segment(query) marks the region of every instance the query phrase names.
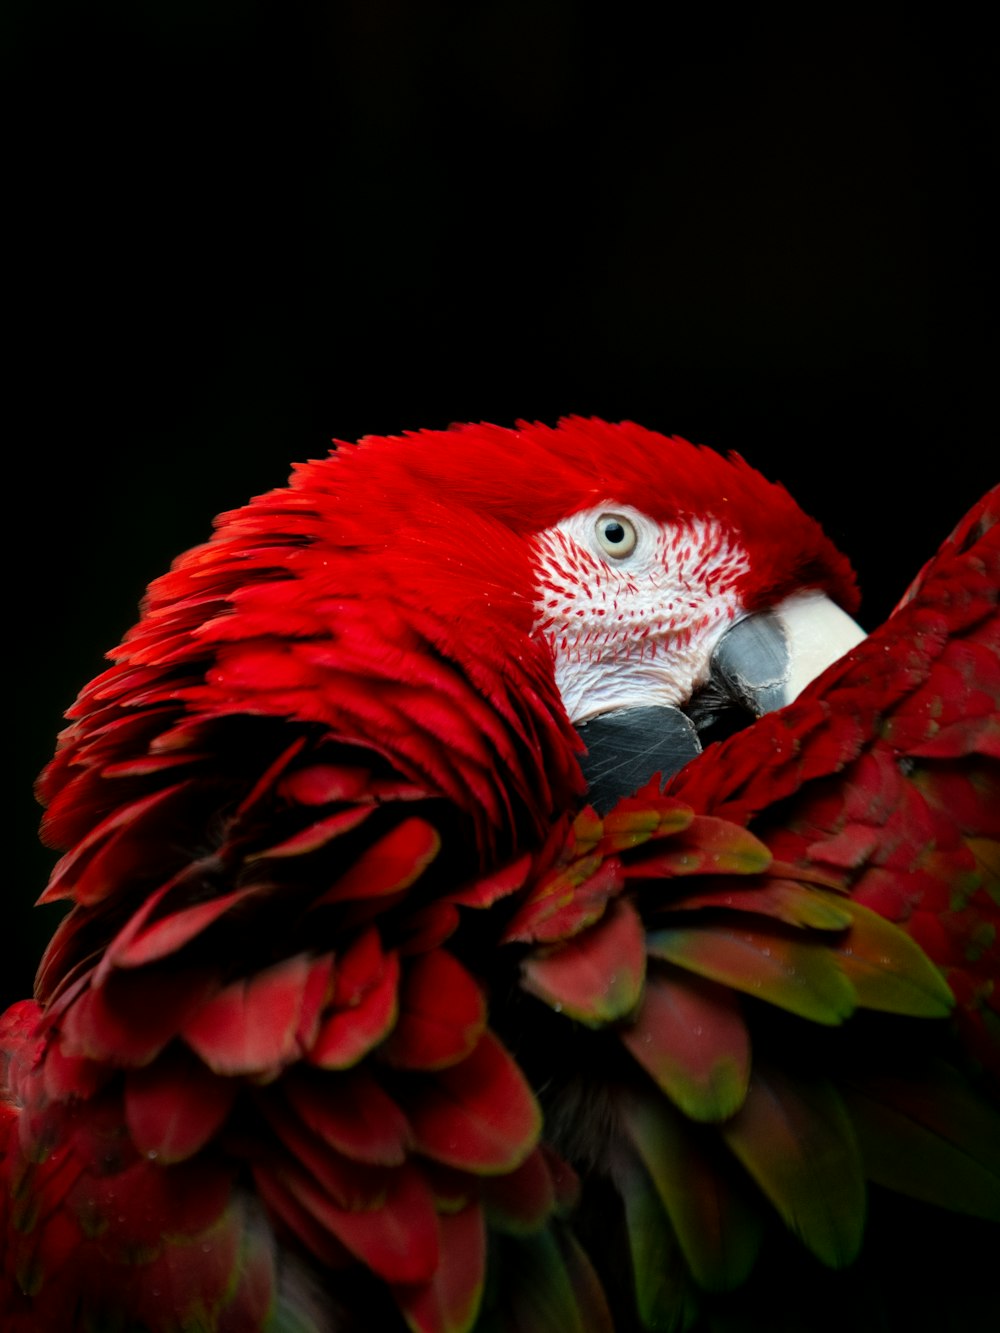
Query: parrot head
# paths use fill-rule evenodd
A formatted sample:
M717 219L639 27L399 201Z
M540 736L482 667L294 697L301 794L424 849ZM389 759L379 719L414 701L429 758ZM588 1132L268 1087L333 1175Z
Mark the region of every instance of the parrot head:
M359 526L378 513L383 530L366 546L390 568L398 595L445 610L461 642L448 641L445 651L461 660L482 636L494 641L498 624L542 649L564 712L586 746L583 768L592 802L603 810L658 772L667 777L714 740L783 705L864 636L850 616L858 599L853 573L845 559L781 485L769 481L742 460L634 425L571 417L555 428L522 422L514 429L468 424L394 439L367 439L343 456L345 484L338 496L338 522L350 507ZM348 499L347 471L357 472Z
M855 609L857 592L847 562L781 487L770 483L735 456L726 459L676 438L659 442L648 432L628 424L619 428L620 446L633 451L632 466L602 479L603 494L533 535L537 620L533 629L549 644L562 703L588 748L584 766L592 802L603 811L658 772L668 777L701 751L705 739L715 739L793 700L805 686L864 636L844 607ZM608 453L619 456L609 433Z

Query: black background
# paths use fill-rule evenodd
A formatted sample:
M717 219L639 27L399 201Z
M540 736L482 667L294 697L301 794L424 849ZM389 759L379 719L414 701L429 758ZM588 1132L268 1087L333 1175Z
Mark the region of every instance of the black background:
M0 1001L26 993L55 909L30 913L54 857L37 845L32 779L50 754L62 712L132 621L143 587L180 551L206 537L213 514L284 481L293 460L322 455L332 440L481 418L505 423L577 413L625 418L742 454L783 481L854 559L866 594L861 621L876 624L967 506L997 477L993 391L997 351L985 291L986 230L980 182L995 172L995 141L986 130L987 41L963 33L955 56L901 4L851 19L833 7L794 19L777 7L587 5L569 0L495 0L455 4L376 0L310 5L229 0L129 0L85 4L4 4L0 56L10 94L5 172L8 486L7 653L14 784L6 894L14 914Z

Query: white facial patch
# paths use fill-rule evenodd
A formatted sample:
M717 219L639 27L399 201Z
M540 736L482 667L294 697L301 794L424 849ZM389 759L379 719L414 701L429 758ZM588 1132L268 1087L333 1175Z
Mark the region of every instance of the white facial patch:
M556 681L571 721L575 723L612 709L653 704L682 705L708 678L711 652L722 633L743 610L735 588L750 568L746 553L720 524L695 520L682 525L661 524L631 507L611 501L570 516L535 536L537 617L533 632L547 639L554 656ZM616 559L615 544L625 553Z

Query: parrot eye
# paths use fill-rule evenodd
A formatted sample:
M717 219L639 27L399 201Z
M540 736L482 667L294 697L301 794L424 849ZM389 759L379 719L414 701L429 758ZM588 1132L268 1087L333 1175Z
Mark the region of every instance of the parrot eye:
M637 533L632 521L623 515L607 513L600 516L596 523L596 537L601 549L608 555L617 559L625 558L634 551L637 541Z

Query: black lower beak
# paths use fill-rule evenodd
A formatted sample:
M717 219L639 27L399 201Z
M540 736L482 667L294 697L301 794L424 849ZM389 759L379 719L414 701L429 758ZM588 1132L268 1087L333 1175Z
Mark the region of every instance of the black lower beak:
M661 705L618 709L578 724L576 730L587 747L581 766L588 785L588 798L599 814L605 814L619 799L632 794L655 774L660 773L664 779L678 771L702 749L695 725L679 708Z

